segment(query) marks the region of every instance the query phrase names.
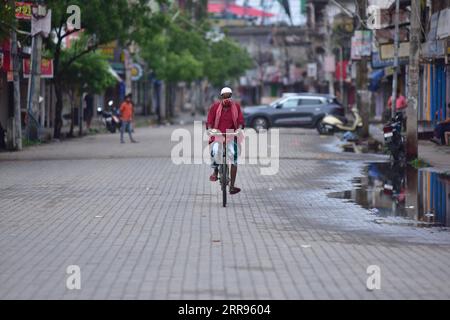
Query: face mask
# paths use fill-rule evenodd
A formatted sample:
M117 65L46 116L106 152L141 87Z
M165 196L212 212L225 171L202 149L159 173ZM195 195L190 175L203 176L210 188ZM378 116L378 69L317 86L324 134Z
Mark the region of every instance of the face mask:
M223 103L223 106L228 107L229 107L233 104L232 103L230 98L226 99L224 99L222 103Z

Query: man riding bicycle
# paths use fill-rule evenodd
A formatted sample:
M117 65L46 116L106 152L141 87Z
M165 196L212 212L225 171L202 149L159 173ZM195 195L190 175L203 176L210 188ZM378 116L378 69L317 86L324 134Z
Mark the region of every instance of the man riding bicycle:
M226 87L221 90L221 100L212 104L209 110L207 118L206 129L223 133L234 131L240 132L244 126L244 120L240 105L231 99L232 95L232 90ZM233 138L229 140L227 138L227 156L231 164L230 194L238 194L242 189L235 187L235 183L237 174L237 165L239 152L240 150L239 143ZM218 165L221 161L222 145L223 137L215 135L210 138L210 146L211 152L213 173L210 177L210 181L217 181L219 172ZM243 138L241 134L238 138L239 139Z

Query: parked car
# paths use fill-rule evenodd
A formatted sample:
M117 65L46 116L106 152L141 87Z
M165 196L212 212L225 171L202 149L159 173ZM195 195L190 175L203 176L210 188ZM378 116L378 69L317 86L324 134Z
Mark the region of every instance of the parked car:
M246 127L251 127L258 131L262 129L267 129L271 127L302 127L317 128L321 120L325 115L330 114L340 117L344 117L344 109L333 95L305 93L294 94L290 93L275 101L269 105L255 106L248 106L243 109L243 113L246 124Z

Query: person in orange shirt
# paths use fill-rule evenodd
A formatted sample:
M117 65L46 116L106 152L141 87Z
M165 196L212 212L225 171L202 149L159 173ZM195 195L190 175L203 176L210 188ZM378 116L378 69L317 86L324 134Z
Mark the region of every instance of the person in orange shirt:
M399 111L405 109L408 105L407 99L402 94L399 88L397 91L396 107L396 111ZM392 107L392 96L390 96L388 100L388 109L391 109Z
M121 143L125 143L123 136L124 135L124 131L127 130L130 138L131 143L136 143L137 141L133 139L132 133L132 129L131 124L133 120L133 109L132 96L133 95L129 94L125 97L125 101L121 104L120 109L121 126L120 135Z

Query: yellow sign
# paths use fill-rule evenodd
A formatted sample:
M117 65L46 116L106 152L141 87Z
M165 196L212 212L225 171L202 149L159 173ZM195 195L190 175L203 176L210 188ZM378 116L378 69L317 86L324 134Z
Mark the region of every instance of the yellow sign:
M98 48L99 53L107 59L110 60L114 60L114 54L117 47L117 41L114 41L107 44L101 45Z
M380 46L380 56L382 60L386 60L393 59L394 57L394 45L392 44L384 44ZM410 46L410 42L401 42L399 46L399 58L405 58L409 57Z
M137 81L142 77L143 73L142 67L139 64L135 63L133 63L131 69L131 78L133 81Z

